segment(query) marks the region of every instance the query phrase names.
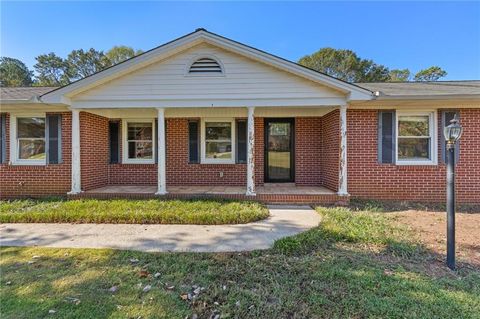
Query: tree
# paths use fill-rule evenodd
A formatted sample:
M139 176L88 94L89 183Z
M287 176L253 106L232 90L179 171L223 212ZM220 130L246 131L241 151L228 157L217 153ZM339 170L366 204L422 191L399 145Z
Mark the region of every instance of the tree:
M447 75L446 71L437 66L432 66L432 67L425 69L422 70L415 74L414 81L436 81L443 77Z
M409 69L394 69L389 71L389 82L404 82L409 80L410 78L411 73Z
M73 50L68 56L66 60L67 66L67 74L70 80L73 81L93 74L102 70L111 65L110 61L108 59L102 51L98 51L92 48L87 51L82 50L84 49L77 50Z
M343 80L351 82L383 82L389 80L389 71L387 67L376 63L371 60L363 59L357 56L356 53L350 50L335 49L331 48L323 48L318 51L310 55L305 56L299 60L299 63L305 66Z
M68 66L66 61L52 52L51 53L40 55L36 57L37 62L34 66L35 71L37 72L36 79L36 85L43 86L59 86L67 84L71 82L67 74L67 70Z
M33 72L20 60L8 57L0 57L0 86L5 87L10 87L29 86L32 84L32 80Z
M126 46L115 46L108 50L105 54L111 65L113 65L117 64L126 60L142 53L143 51L139 50L135 51L133 48Z

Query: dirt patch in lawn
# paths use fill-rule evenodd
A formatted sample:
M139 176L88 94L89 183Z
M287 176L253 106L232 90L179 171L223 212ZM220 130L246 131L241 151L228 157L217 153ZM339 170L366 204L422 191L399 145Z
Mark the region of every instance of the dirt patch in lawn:
M446 255L446 212L421 211L415 210L408 210L406 211L392 213L396 221L407 226L412 229L419 239L426 247L434 252L442 255ZM456 213L456 255L459 260L470 264L476 267L480 267L480 212L478 213Z

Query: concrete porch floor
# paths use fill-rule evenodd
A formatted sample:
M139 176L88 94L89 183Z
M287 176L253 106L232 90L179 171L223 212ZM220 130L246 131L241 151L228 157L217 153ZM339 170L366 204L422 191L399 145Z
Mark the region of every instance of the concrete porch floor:
M318 186L298 186L292 183L267 183L262 186L258 186L256 189L257 194L295 195L334 195L337 194L333 191L324 187ZM245 194L246 188L242 186L167 186L167 190L169 194L219 194ZM146 185L109 185L106 186L86 191L85 194L154 194L156 191L156 186Z

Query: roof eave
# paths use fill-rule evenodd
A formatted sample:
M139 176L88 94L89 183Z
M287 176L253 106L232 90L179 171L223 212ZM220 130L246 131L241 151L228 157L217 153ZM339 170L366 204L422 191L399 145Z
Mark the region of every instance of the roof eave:
M473 100L480 99L480 94L443 94L439 95L381 95L376 98L378 100L440 100L438 99L445 100Z

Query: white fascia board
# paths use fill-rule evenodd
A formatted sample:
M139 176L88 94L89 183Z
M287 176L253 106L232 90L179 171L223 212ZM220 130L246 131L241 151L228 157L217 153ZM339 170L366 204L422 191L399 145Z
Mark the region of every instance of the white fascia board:
M122 100L92 101L73 101L71 106L78 109L101 108L147 108L162 107L169 108L173 107L180 108L192 107L196 108L211 107L244 107L248 106L257 107L303 107L307 106L324 107L336 106L341 105L346 105L345 98L313 98L311 99L242 99L220 100L214 100L210 99L202 100L195 99L191 100L171 99L173 100Z
M480 100L480 94L442 94L444 95L438 94L440 95L382 95L376 98L379 100L476 100L476 99Z

